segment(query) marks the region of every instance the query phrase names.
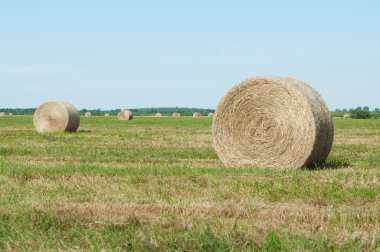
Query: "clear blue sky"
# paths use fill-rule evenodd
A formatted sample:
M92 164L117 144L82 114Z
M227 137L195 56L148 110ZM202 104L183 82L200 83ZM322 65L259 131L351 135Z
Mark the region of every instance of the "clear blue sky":
M196 1L153 0L149 1L77 0L53 1L49 0L0 1L0 107L35 107L47 99L61 99L72 103L79 108L127 108L177 106L215 108L223 94L238 82L252 76L265 75L290 76L307 82L322 94L330 109L361 106L380 107L380 1L285 1Z

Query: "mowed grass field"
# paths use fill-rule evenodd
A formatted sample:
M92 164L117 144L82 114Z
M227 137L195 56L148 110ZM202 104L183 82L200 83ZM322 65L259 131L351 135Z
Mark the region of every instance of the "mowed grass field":
M102 117L82 118L80 129L77 133L61 133L39 134L35 132L31 116L0 117L0 249L7 250L192 250L218 251L222 250L293 251L380 251L380 120L353 120L335 119L335 139L333 149L326 166L316 170L309 169L293 170L289 169L237 168L223 167L212 148L211 119L135 117L133 121L118 121L116 117Z

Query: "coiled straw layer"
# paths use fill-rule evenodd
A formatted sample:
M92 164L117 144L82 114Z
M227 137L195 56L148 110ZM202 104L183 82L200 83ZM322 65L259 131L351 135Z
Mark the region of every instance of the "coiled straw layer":
M216 152L223 163L227 166L291 167L302 167L322 164L326 159L331 149L333 140L333 124L329 110L319 94L307 84L291 78L279 77L256 77L242 82L234 87L223 97L218 106L213 121L213 144Z
M74 106L68 103L60 101L48 101L39 106L36 111L33 119L36 130L41 133L48 132L63 132L65 131L70 132L74 132L78 129L80 122L80 115Z

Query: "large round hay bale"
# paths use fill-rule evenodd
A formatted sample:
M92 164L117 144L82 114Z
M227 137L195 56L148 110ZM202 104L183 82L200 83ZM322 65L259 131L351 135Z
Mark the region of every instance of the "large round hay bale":
M182 115L179 113L175 112L171 115L174 117L180 117Z
M133 118L133 114L132 112L128 110L125 110L121 112L118 115L118 119L121 120L132 120Z
M91 112L86 112L85 115L85 117L91 117L92 116Z
M201 118L202 117L201 113L197 112L194 112L193 114L193 118Z
M80 115L76 108L72 105L68 103L60 101L48 101L39 106L36 111L34 115L34 124L37 131L41 133L46 132L74 132L78 129L80 122Z
M351 114L344 114L343 118L347 119L350 118L351 118Z
M209 113L208 116L209 118L213 118L214 117L214 113Z
M259 77L249 79L240 83L227 92L218 105L214 118L212 131L213 135L213 145L217 154L223 163L228 166L291 167L298 167L317 165L324 163L331 149L333 140L333 125L331 115L321 96L313 89L305 83L291 78L279 77Z
M0 117L4 117L5 115L5 113L4 112L0 112Z
M108 117L111 115L109 113L104 113L106 114L103 116Z
M162 117L162 114L161 113L157 113L156 112L155 117Z

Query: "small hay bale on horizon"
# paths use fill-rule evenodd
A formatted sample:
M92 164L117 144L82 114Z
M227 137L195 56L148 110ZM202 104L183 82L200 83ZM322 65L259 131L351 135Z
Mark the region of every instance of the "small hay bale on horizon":
M343 118L347 119L350 118L351 118L351 114L347 114L349 113L345 114L344 114Z
M34 115L33 121L36 129L39 133L50 132L74 132L78 129L80 122L80 115L76 108L71 104L65 102L59 101L47 101L40 105L37 109Z
M12 117L13 115L13 113L9 113L8 116Z
M156 112L155 117L162 117L162 114L161 113L157 113Z
M0 117L4 117L5 115L5 113L4 112L0 112Z
M209 118L213 118L214 117L214 113L209 113L208 116Z
M288 168L298 168L306 166L316 166L324 163L331 150L334 133L333 124L330 112L322 98L315 90L305 83L292 78L278 77L256 77L241 82L226 93L217 107L212 126L213 146L219 158L225 166L236 167L246 166Z
M132 120L133 118L133 113L129 110L125 110L119 113L118 114L118 119L121 120Z
M177 117L175 118L181 117L181 114L176 112L175 111L172 115L172 117Z
M202 116L202 114L198 112L194 112L193 114L193 118L201 118Z
M91 117L92 116L91 112L86 112L85 115L85 117Z
M111 115L109 113L105 113L104 115L105 117L109 117Z

